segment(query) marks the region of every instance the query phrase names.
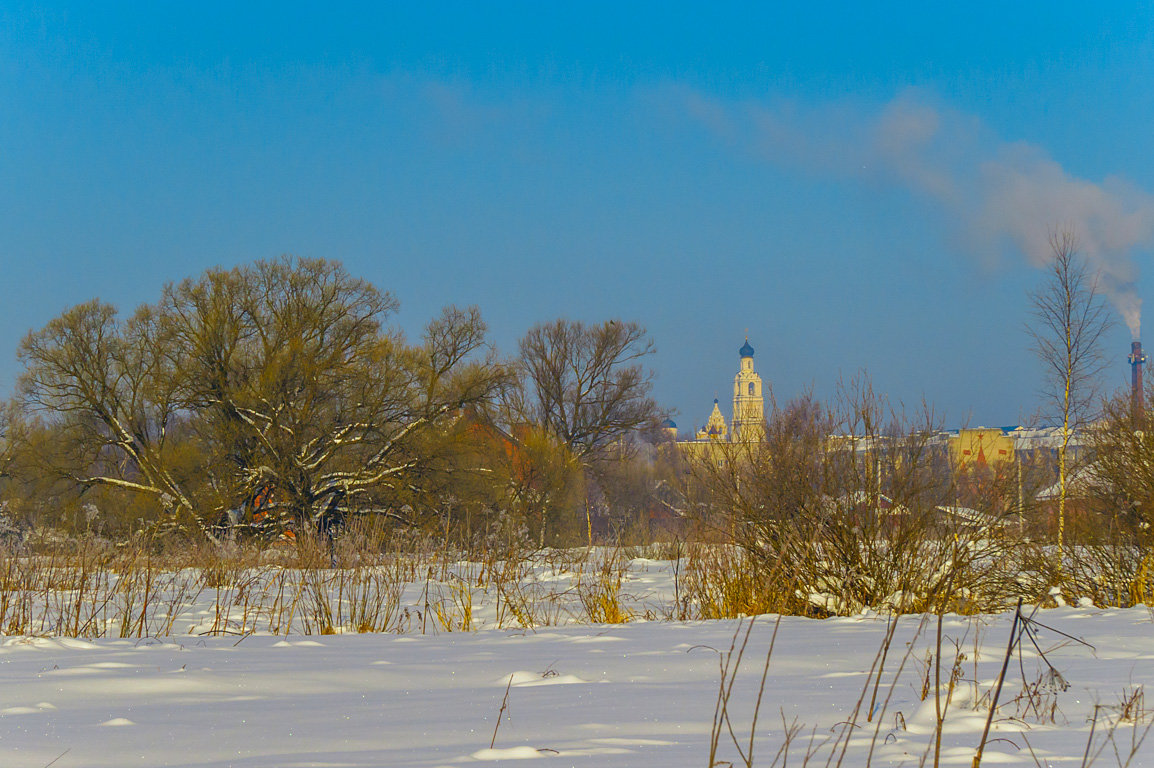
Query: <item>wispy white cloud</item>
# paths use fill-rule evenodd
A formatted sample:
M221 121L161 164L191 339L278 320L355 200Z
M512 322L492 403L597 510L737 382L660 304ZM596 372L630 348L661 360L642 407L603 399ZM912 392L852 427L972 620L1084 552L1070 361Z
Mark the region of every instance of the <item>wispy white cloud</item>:
M965 244L965 250L989 262L1008 244L1020 251L1032 266L1045 266L1051 258L1048 235L1055 229L1072 229L1078 237L1081 252L1100 276L1100 285L1137 338L1141 303L1135 289L1135 251L1154 246L1154 195L1116 176L1096 182L1073 175L1039 146L999 138L975 117L947 107L921 91L906 91L880 107L848 102L813 105L794 102L724 101L678 87L672 92L687 114L720 138L773 164L797 167L807 172L900 186L939 207Z

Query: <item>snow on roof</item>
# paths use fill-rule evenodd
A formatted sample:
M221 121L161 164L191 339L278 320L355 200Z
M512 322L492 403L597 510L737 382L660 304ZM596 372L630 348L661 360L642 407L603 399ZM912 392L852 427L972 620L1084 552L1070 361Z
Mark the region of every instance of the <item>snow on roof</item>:
M1095 464L1089 464L1075 469L1067 478L1067 497L1085 494L1093 489L1102 487L1104 483ZM1055 483L1039 492L1036 498L1041 501L1048 501L1057 500L1060 495L1060 484L1057 480Z
M1005 525L1005 521L995 517L985 512L964 506L956 505L938 505L936 509L950 516L958 519L966 523L979 526L1001 526Z

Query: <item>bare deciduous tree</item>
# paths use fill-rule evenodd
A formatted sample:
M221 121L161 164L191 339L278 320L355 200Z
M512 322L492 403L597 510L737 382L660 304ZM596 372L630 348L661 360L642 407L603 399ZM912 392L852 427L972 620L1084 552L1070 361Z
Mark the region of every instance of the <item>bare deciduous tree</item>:
M171 429L180 420L182 405L165 330L152 308L144 307L127 320L120 320L114 307L96 300L74 307L24 339L19 354L26 367L19 386L26 406L52 415L62 429L59 435L73 446L79 462L59 469L81 485L104 485L152 495L166 508L195 513L194 505L169 460L172 452Z
M640 362L656 350L643 327L636 323L611 320L599 325L588 326L580 322L558 320L535 325L520 342L521 389L515 405L518 416L554 434L583 464L632 431L656 423L661 410L650 396L654 376Z
M1099 292L1097 278L1078 255L1076 234L1068 229L1051 233L1050 241L1053 257L1045 282L1031 297L1034 322L1028 329L1033 339L1035 351L1044 368L1046 384L1043 393L1049 414L1061 422L1061 436L1058 452L1058 494L1057 541L1060 561L1064 544L1068 482L1071 474L1069 444L1074 432L1091 418L1098 396L1098 377L1105 364L1100 342L1113 323Z
M9 468L14 459L17 431L16 426L19 412L15 402L10 401L0 404L0 479L8 476Z
M267 482L277 487L279 500L275 506L288 520L316 522L333 499L411 483L409 476L427 460L428 434L464 408L490 397L503 372L483 355L485 326L477 309L448 308L427 325L421 344L410 345L382 324L397 305L391 296L348 274L338 263L321 260L283 259L216 273L169 288L161 305L172 324L187 375L188 399L204 417L216 444L227 449L226 457L236 470L231 479L247 491Z
M590 545L594 534L590 490L596 489L598 477L605 477L606 461L629 456L632 447L626 437L640 429L655 430L662 412L650 395L654 375L640 363L656 349L644 328L637 323L611 320L595 326L561 319L533 326L520 342L519 383L510 390L511 419L529 423L558 442L572 457L586 478L585 509L586 534ZM611 457L610 447L616 447L619 453Z
M1093 494L1101 499L1116 515L1125 514L1147 529L1154 523L1154 463L1149 459L1154 453L1154 420L1144 408L1136 412L1132 407L1131 393L1127 391L1110 398L1103 403L1101 418L1089 432L1089 439L1095 460Z
M382 324L396 306L394 299L330 261L284 258L229 270L212 269L197 279L168 286L159 304L142 307L126 321L118 320L114 307L95 301L75 307L25 339L20 352L26 367L21 386L25 404L43 410L72 437L78 449L65 471L77 481L152 495L168 507L189 512L206 533L213 519L261 486L276 487L274 510L285 523L316 523L335 499L412 488L436 446L438 432L467 406L487 400L506 375L485 350L485 327L476 309L449 308L427 325L422 341L413 345Z

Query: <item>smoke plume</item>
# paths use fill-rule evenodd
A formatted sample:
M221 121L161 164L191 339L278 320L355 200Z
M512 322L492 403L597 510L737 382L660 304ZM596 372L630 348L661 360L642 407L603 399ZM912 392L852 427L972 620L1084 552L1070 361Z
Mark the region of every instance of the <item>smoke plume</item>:
M989 263L1010 246L1036 267L1046 266L1052 258L1048 236L1055 230L1070 230L1076 235L1080 253L1098 274L1100 289L1122 315L1136 340L1139 333L1141 299L1136 294L1134 252L1154 244L1154 196L1116 176L1096 182L1072 175L1037 145L1001 140L975 118L937 104L922 92L908 91L878 109L847 103L811 107L789 102L721 102L690 91L681 94L687 112L718 135L776 164L797 166L805 171L899 185L940 207L945 219L955 225L965 249Z

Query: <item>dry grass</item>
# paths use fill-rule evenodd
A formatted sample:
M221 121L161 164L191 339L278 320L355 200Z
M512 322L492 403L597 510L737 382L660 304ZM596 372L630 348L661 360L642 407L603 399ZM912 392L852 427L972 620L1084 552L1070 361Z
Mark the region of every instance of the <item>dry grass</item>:
M629 563L618 548L592 556L592 561L577 571L577 578L574 586L587 619L591 623L616 624L626 623L633 618L632 612L624 607L622 600L622 586Z
M891 613L940 612L974 613L1001 609L1018 596L1037 605L1089 595L1098 605L1131 604L1152 580L1146 557L1103 544L1071 550L1066 568L1059 568L1047 548L1024 541L958 541L926 526L921 539L902 542L902 557L887 556L888 539L858 543L870 551L853 554L849 545L835 547L809 529L791 537L734 544L691 542L640 548L538 549L515 536L472 556L437 539L366 526L352 528L335 541L302 536L290 544L164 545L141 536L118 546L93 536L43 541L33 548L0 551L0 633L92 637L144 637L189 632L217 635L475 631L480 625L528 629L567 623L624 623L638 618L675 620L716 619L768 614L820 617L870 608ZM674 594L654 603L629 592L631 555L673 556ZM1095 583L1088 577L1108 553L1125 567L1100 567Z

